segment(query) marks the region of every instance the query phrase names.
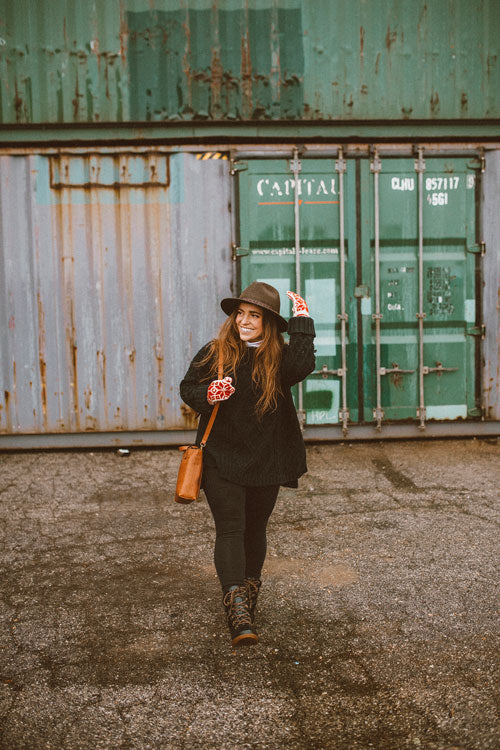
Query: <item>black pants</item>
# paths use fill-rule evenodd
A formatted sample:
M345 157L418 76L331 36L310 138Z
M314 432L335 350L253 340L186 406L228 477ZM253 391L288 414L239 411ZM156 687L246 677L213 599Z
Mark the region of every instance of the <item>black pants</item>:
M204 466L203 487L215 522L216 532L214 559L216 570L222 587L225 592L232 585L241 585L246 577L259 578L265 558L267 549L266 529L269 518L274 508L279 490L279 485L260 487L244 487L225 480L220 476L216 467Z

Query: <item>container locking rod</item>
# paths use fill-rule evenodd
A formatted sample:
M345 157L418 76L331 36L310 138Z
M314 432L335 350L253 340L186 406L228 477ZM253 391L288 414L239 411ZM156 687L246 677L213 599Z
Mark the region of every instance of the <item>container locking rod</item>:
M379 176L381 169L381 164L378 153L378 149L375 146L373 159L370 165L370 169L374 176L374 230L375 256L374 260L375 264L375 306L376 312L371 316L375 323L376 351L376 407L372 413L377 422L376 429L380 431L382 421L384 414L381 403L381 325L382 315L380 309L380 241L379 218Z
M423 369L423 374L426 375L435 372L440 376L445 372L453 372L458 371L459 367L444 367L440 361L436 362L436 367L432 367L424 366Z
M299 177L301 170L301 165L298 148L295 147L293 151L293 158L290 162L290 169L294 176L294 214L295 236L295 277L296 293L301 295L301 278L300 255L300 221L299 194L300 190ZM299 381L298 388L298 407L297 412L300 428L304 429L306 415L303 406L303 383Z
M338 371L342 378L342 408L339 412L339 420L342 421L344 438L347 434L348 429L349 411L347 405L347 380L346 376L347 370L346 354L347 336L347 326L348 316L346 310L346 285L345 262L345 236L344 213L344 175L346 171L346 163L343 157L343 149L339 147L338 158L334 166L339 176L339 215L340 237L340 279L341 301L341 312L337 316L341 323L341 351L342 363L341 367Z
M424 320L426 316L423 309L424 301L424 294L423 285L424 281L423 270L423 243L424 239L423 234L423 175L426 168L425 162L423 156L423 147L418 147L418 156L415 162L415 170L418 176L418 258L419 310L416 316L418 320L419 338L419 406L417 410L417 418L420 420L419 429L425 430L426 412L424 390Z

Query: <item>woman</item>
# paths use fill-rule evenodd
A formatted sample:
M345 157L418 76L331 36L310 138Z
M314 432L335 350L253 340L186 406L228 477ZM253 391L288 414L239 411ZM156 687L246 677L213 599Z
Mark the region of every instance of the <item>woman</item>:
M223 592L223 601L233 644L251 644L258 640L254 622L254 613L261 582L260 577L266 553L266 527L276 501L280 485L298 487L297 478L307 471L304 445L290 389L314 370L314 325L305 302L298 294L287 292L293 303L293 317L288 323L280 314L279 291L266 283L254 282L237 298L222 299L221 306L228 318L220 329L218 337L203 347L194 358L180 386L181 399L201 415L197 437L198 445L215 403L222 402L204 451L203 487L214 519L216 530L214 561ZM224 378L217 378L219 349L222 348ZM285 345L282 334L287 329L291 341Z

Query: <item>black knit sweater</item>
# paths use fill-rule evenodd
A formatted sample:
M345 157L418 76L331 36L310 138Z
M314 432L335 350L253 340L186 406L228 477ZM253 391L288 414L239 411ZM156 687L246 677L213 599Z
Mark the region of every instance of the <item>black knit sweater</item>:
M248 347L236 373L223 373L232 376L235 393L227 400L222 402L204 451L205 463L211 465L216 465L222 477L239 485L248 486L284 485L297 487L297 478L307 471L305 449L290 388L311 373L315 366L313 342L315 334L313 319L306 317L290 318L288 329L291 341L283 349L281 368L281 383L283 394L278 396L278 405L274 411L265 413L259 421L255 409L259 396L251 377L256 348ZM213 407L207 402L207 389L212 377L207 366L199 367L196 363L202 360L208 349L208 343L195 356L180 386L180 392L182 400L201 415L196 439L199 444Z

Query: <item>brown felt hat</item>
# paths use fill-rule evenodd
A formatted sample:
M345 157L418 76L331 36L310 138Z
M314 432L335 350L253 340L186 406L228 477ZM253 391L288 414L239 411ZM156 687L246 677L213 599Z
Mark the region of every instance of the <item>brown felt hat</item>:
M288 326L287 322L280 314L280 296L278 290L272 286L263 282L255 281L242 292L238 298L226 298L221 301L221 308L228 316L241 302L245 302L256 305L265 309L272 313L277 318L280 331L286 331Z

